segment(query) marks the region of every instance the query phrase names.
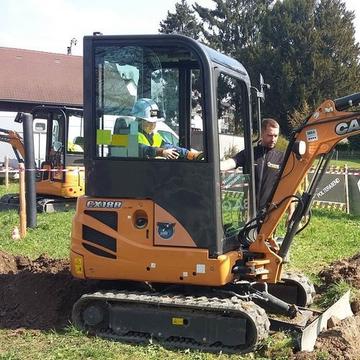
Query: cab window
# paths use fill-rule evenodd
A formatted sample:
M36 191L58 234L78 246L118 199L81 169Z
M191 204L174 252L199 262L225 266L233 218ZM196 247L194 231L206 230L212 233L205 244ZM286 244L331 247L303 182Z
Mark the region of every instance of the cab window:
M100 46L95 49L96 99L96 149L98 158L110 157L116 159L159 161L165 159L158 155L154 148L175 148L180 153L179 160L187 160L180 154L185 154L189 150L195 148L200 151L204 151L204 133L193 135L191 118L195 106L201 118L202 108L202 73L199 67L199 62L194 54L189 50L180 46L158 47L149 48L139 45L127 46L122 47ZM193 104L194 93L197 101ZM207 158L205 153L202 159Z
M218 127L219 147L220 161L233 157L240 151L244 149L244 124L248 115L246 111L247 107L248 96L245 84L240 80L232 77L226 74L220 73L218 78L217 89L217 105ZM248 220L248 208L249 186L250 174L241 169L226 171L221 171L221 186L222 216L224 235L226 239L237 236L240 230Z
M68 120L68 136L67 151L70 153L83 153L84 149L83 123L83 117L79 115L80 116L73 114L75 115L69 115Z

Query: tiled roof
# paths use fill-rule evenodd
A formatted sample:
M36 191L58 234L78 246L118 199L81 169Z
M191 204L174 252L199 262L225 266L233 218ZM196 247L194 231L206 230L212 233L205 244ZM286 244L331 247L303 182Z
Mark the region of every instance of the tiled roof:
M54 104L76 106L82 106L83 87L82 78L82 56L77 56L21 49L0 47L0 110L7 110L2 108L1 103Z

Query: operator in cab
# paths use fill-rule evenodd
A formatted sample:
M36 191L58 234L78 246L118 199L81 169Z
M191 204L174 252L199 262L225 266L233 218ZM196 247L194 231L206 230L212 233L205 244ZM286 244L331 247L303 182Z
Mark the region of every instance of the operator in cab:
M131 115L135 117L139 124L138 137L139 148L141 157L146 158L150 158L161 157L167 159L176 159L181 158L191 160L195 160L201 153L195 150L189 150L185 148L179 147L165 141L159 133L155 131L156 123L165 119L160 116L159 108L155 101L149 98L140 98L134 105Z

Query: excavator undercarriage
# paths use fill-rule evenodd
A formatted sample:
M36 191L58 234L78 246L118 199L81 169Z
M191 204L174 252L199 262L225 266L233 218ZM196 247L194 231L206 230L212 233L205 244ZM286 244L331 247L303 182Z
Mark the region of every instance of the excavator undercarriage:
M75 326L91 334L107 339L137 344L157 343L169 348L191 349L219 353L245 353L253 351L273 331L284 331L292 333L296 349L309 351L313 350L317 335L327 327L327 322L334 314L340 320L352 315L349 303L349 293L345 294L342 298L323 313L306 307L292 305L263 292L256 291L252 294L244 293L244 284L225 287L220 289L196 287L178 287L162 285L158 288L148 285L149 291L119 290L106 290L84 295L74 304L72 315L72 319ZM310 288L298 286L303 293ZM285 312L291 320L285 317ZM286 296L287 291L281 294Z

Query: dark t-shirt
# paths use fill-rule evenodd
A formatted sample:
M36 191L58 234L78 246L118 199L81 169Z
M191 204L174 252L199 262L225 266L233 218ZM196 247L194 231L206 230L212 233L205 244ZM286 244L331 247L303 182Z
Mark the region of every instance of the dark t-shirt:
M278 176L284 156L283 152L275 149L269 149L261 145L257 145L254 149L255 177L255 181L257 205L258 210L264 208L268 200ZM245 151L241 151L233 158L236 163L236 167L243 167L247 162Z

